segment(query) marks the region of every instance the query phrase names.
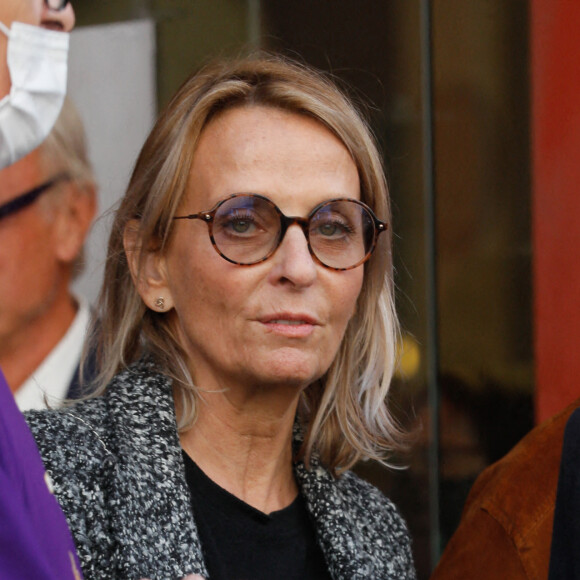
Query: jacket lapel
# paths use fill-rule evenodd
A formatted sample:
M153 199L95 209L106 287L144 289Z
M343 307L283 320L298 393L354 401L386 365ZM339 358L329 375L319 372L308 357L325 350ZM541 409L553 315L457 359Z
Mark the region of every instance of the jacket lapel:
M180 578L192 573L208 576L193 515L177 433L175 413L170 379L157 372L151 362L136 364L115 378L105 395L111 420L111 441L115 448L116 461L110 487L110 506L112 533L117 543L117 574L123 578ZM313 458L309 469L300 461L295 466L295 474L313 521L319 541L334 580L360 580L372 577L373 565L357 531L357 523L334 478Z
M112 439L116 448L116 463L111 489L112 532L118 545L118 575L123 578L181 578L187 574L195 573L207 576L184 474L184 466L181 456L170 380L157 372L151 363L140 363L118 376L110 386L106 395L111 419Z
M310 470L306 468L303 462L298 462L295 466L295 473L302 493L306 500L307 506L314 523L318 539L326 559L333 580L359 580L373 578L373 564L362 542L362 536L349 506L340 492L337 482L328 471L321 466L318 460L314 457L311 461Z

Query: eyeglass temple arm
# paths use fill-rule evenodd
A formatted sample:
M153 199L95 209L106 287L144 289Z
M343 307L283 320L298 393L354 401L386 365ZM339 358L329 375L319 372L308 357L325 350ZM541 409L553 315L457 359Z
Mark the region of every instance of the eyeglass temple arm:
M171 219L177 220L178 219L200 219L204 221L208 222L212 221L213 217L214 216L210 213L206 212L201 212L197 214L192 214L181 216L175 216Z
M69 176L65 173L58 175L46 183L42 184L26 193L17 197L14 199L0 206L0 219L1 219L30 205L43 193L52 187L58 182L65 179Z

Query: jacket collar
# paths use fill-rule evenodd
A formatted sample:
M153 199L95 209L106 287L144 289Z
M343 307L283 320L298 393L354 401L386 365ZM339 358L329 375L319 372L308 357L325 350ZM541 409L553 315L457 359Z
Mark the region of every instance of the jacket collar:
M113 533L116 537L119 554L118 566L121 577L168 577L181 578L193 572L208 577L204 562L185 479L181 455L170 379L156 371L152 363L145 362L134 365L114 379L106 393L111 420L112 436L116 446L116 460L110 496Z
M126 577L150 577L154 569L158 575L180 578L192 573L208 576L191 507L177 430L171 380L157 371L152 362L139 362L117 376L108 388L106 395L111 423L111 437L116 448L116 463L113 473L110 496L113 532L119 547L119 571ZM295 474L315 526L318 538L333 578L341 579L368 578L360 571L369 570L370 562L359 537L353 533L356 529L351 506L347 504L334 478L314 456L308 470L302 461L295 464Z
M328 470L321 465L317 457L313 457L307 470L303 462L298 462L295 466L295 472L300 490L305 500L316 529L316 532L331 574L334 579L354 580L371 578L374 567L368 553L368 547L363 546L362 535L356 533L358 526L354 517L353 506L348 499L341 491L339 481L334 479Z

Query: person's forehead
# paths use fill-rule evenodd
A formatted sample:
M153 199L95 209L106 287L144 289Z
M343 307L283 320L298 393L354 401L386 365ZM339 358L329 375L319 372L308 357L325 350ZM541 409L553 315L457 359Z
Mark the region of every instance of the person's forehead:
M44 177L38 151L34 151L22 159L10 166L0 171L0 205L29 190L38 185L42 182Z

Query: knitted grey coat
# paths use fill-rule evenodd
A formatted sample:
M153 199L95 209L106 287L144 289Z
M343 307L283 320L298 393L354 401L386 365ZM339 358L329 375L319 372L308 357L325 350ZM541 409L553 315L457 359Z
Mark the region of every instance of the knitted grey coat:
M151 363L137 363L114 379L103 396L80 403L69 409L29 412L27 418L73 534L86 580L138 579L175 580L193 572L208 577L192 511L178 437L170 379L156 372ZM409 539L405 524L392 503L377 490L350 472L336 479L314 461L309 471L299 462L295 468L296 477L314 524L319 542L333 580L402 580L415 578Z

